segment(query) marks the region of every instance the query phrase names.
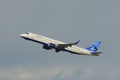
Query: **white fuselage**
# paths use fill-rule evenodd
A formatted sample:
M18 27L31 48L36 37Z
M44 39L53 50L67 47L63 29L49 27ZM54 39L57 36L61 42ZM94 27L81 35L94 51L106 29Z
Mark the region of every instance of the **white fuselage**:
M24 34L21 34L20 36L28 40L29 40L43 44L47 44L52 43L57 45L58 44L66 44L66 43L56 40L50 38L40 35L32 33L28 33ZM67 47L63 50L69 52L76 54L83 55L92 55L91 52L83 48L81 48L73 45L68 47Z

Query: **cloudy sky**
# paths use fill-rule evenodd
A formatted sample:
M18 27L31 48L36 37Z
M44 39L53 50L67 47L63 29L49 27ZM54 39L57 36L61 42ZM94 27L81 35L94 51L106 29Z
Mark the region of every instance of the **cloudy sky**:
M120 9L119 0L0 0L0 57L0 80L119 80L120 72L120 64L119 60L120 56L120 36L119 38L120 30ZM78 40L82 41L77 45L84 48L87 47L94 42L98 40L102 40L102 45L99 50L103 52L102 56L97 57L89 56L83 56L72 54L65 52L55 53L55 50L47 51L42 49L42 45L32 42L26 41L18 36L21 34L26 32L31 32L43 35L55 39L66 42L74 42Z

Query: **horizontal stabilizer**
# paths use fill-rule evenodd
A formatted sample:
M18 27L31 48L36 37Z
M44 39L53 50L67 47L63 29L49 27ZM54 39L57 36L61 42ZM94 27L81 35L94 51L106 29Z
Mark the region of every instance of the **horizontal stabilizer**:
M103 53L101 52L94 52L90 54L94 56L100 56L98 55Z

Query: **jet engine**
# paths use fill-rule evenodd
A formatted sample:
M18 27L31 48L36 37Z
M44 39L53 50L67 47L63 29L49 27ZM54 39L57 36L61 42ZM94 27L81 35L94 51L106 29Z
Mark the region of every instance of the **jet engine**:
M56 48L56 44L50 43L49 44L45 44L44 43L43 48L47 50L54 49Z

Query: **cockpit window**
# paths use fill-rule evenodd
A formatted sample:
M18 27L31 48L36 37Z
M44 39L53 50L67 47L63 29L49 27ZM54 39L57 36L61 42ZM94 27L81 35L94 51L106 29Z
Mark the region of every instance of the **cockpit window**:
M27 32L25 33L29 35L29 32Z

